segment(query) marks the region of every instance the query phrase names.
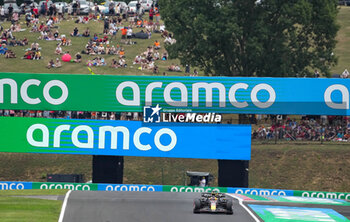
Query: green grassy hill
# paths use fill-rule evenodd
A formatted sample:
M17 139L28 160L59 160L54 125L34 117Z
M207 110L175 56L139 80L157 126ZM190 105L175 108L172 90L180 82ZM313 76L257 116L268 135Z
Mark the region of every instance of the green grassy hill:
M349 145L329 144L322 145L318 144L305 144L299 145L288 143L290 144L268 145L254 144L252 148L252 159L250 163L250 187L259 187L336 191L350 192L350 154ZM84 174L87 181L91 179L91 170L92 158L88 156L30 154L0 153L0 181L8 180L25 181L46 181L46 174L62 173L67 174L73 173ZM212 172L217 177L217 160L209 160L175 159L126 157L125 162L124 183L163 184L183 184L187 181L184 172L187 170ZM5 59L2 55L0 59L0 72L54 73L76 73L89 74L86 64L64 63L62 68L56 69L47 69L46 66L49 60L57 57L54 53L56 42L52 41L37 40L39 33L31 33L27 31L15 33L16 39L28 38L30 43L37 41L43 49L42 54L45 59L37 61L31 61L19 59L23 56L25 47L16 47L12 48L17 55L18 59ZM161 54L165 48L160 34L153 34L151 39L145 40L135 40L137 45L122 45L125 49L128 68L122 69L115 69L107 67L94 67L93 71L98 74L139 75L152 75L151 71L142 71L137 68L140 66L133 66L132 62L136 55L145 51L147 47L152 45L155 39L161 40ZM341 7L338 19L341 28L337 36L338 43L335 53L339 58L339 64L332 69L332 73L341 73L350 63L350 7ZM93 21L87 25L82 24L76 25L73 20L60 23L58 29L61 34L69 35L75 25L81 31L89 27L92 34L97 33L102 36L103 21ZM83 49L89 39L82 38L72 38L72 46L64 47L64 51L68 51L73 55ZM160 68L160 73L165 71L169 75L184 75L184 72L178 73L170 73L165 70L171 63L179 63L177 59L167 61L160 61L156 63ZM118 33L116 42L112 40L111 44L120 44L120 33ZM117 56L105 55L108 63ZM83 61L94 57L83 55ZM3 27L9 27L9 23L4 23ZM134 29L135 33L141 29Z
M163 42L164 40L159 33L152 33L151 39L133 39L133 41L137 43L133 45L126 45L121 43L121 32L117 32L117 39L110 40L110 44L115 46L119 45L125 49L126 62L129 66L126 68L119 68L117 69L109 67L111 63L112 59L119 59L118 55L98 55L92 56L83 54L82 63L63 63L62 68L47 69L46 67L49 61L61 57L54 53L57 45L58 41L37 40L41 33L35 32L36 33L30 32L30 27L26 28L22 17L21 23L21 27L26 29L25 31L12 33L18 39L28 38L29 42L29 46L23 46L9 47L9 49L13 50L18 57L14 59L5 59L4 56L0 56L0 68L1 72L14 72L37 73L56 73L73 74L77 73L82 74L90 74L87 68L86 61L94 58L98 56L104 57L107 63L107 66L101 67L93 67L92 70L97 74L139 75L153 75L151 70L139 70L140 65L133 65L133 63L135 56L145 52L148 46L153 46L155 39L161 42L160 56L165 51ZM73 57L77 52L81 52L85 47L88 42L89 38L81 37L69 37L70 33L73 31L74 27L78 27L80 34L87 28L89 28L92 36L96 33L99 38L103 38L103 20L98 20L96 21L92 20L87 24L75 24L73 18L63 21L57 24L58 28L52 31L58 30L60 35L64 34L73 41L71 46L63 46L62 48L64 52L69 52ZM25 53L25 49L30 47L32 42L38 42L42 49L41 53L44 58L41 60L29 60L21 59ZM166 61L158 61L155 63L159 68L159 75L165 72L169 75L184 75L184 69L180 72L168 72L167 67L174 63L175 64L179 64L179 60L170 60ZM5 28L10 28L10 23L6 22L1 25ZM142 28L133 28L134 33L139 32ZM129 22L123 22L125 26L129 25Z
M350 154L349 145L345 143L330 143L322 145L318 143L286 143L284 144L253 144L252 149L252 155L250 163L249 178L250 187L271 188L303 190L317 190L350 192ZM28 154L0 153L0 181L46 181L46 174L84 174L86 181L91 180L92 164L92 156L76 155ZM217 160L183 159L159 158L125 157L124 164L124 183L139 184L176 184L181 185L185 184L188 179L185 175L186 170L211 172L217 180ZM216 179L212 185L217 185Z
M0 56L0 68L1 72L16 72L39 73L66 73L70 74L75 73L86 74L90 74L86 65L86 61L97 56L91 56L83 55L83 63L79 64L71 63L64 63L62 68L54 69L47 69L46 66L50 59L55 59L60 56L54 54L57 42L53 41L38 40L40 33L33 33L26 27L22 17L21 24L22 28L26 28L23 32L14 33L17 39L22 39L26 36L29 40L29 45L33 42L38 42L42 48L42 53L43 59L34 61L22 60L21 58L24 54L26 47L10 47L17 55L17 59L5 59L4 56ZM151 70L139 70L140 65L132 65L135 56L145 51L148 46L153 46L154 41L157 40L161 42L160 54L164 53L164 40L159 33L153 33L151 39L141 40L143 39L133 39L138 43L134 45L124 45L120 43L122 33L118 32L117 39L110 42L111 45L116 45L118 44L124 48L126 53L126 61L129 67L116 69L107 66L103 67L94 67L93 71L97 74L137 75L152 75ZM341 27L337 37L338 43L334 54L339 58L338 65L331 69L331 73L336 74L341 74L345 68L349 68L348 63L350 59L350 46L348 43L350 40L350 7L342 7L339 9L338 22ZM75 24L72 18L67 21L64 21L57 25L59 33L68 36L73 30L76 25L81 33L88 27L91 31L91 34L97 33L99 37L103 37L103 21L91 21L87 24ZM72 37L72 46L67 46L63 47L63 51L69 51L72 56L83 50L89 38L79 37ZM172 64L180 64L177 59L165 61L157 61L156 64L159 68L159 75L165 72L169 75L184 75L184 67L181 72L168 72L166 68ZM109 55L103 55L109 65L113 57L115 60L118 56ZM1 25L5 28L9 28L10 22L6 22ZM141 30L140 28L134 28L133 31L137 32ZM122 25L130 25L127 22ZM203 71L199 73L203 76ZM145 17L147 20L147 13Z

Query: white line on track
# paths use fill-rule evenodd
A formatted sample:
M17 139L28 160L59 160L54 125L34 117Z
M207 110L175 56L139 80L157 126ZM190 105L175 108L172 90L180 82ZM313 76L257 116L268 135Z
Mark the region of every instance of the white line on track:
M68 199L70 194L72 190L69 190L66 194L64 200L61 210L60 215L58 222L63 222L63 220L67 204Z
M231 196L232 198L237 199L239 203L249 214L256 222L262 222L246 207L243 203L243 199L236 196L232 194L227 193L227 195Z

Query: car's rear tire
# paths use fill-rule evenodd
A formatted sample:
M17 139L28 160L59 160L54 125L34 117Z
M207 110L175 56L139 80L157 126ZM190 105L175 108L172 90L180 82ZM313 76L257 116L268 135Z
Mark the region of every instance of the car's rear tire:
M196 199L195 198L194 203L193 213L198 214L200 213L201 202L200 199Z

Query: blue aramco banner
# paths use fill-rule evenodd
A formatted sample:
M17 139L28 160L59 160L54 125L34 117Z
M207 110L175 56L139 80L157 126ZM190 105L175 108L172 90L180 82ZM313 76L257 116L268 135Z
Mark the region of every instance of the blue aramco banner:
M26 118L20 117L0 117L0 152L45 153L101 155L109 155L132 156L155 157L192 158L215 159L246 160L250 160L251 146L251 127L247 125L215 124L167 123L148 124L138 121L81 120L63 119Z

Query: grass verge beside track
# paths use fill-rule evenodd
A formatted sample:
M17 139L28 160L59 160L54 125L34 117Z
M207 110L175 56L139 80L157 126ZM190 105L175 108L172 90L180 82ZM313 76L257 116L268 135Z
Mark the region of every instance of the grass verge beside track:
M18 197L16 196L49 195L64 195L68 190L25 190L19 191L9 190L7 191L0 191L0 213L2 222L14 222L12 221L21 222L51 222L58 221L62 203L62 201L57 200L46 200L30 198L22 197Z

